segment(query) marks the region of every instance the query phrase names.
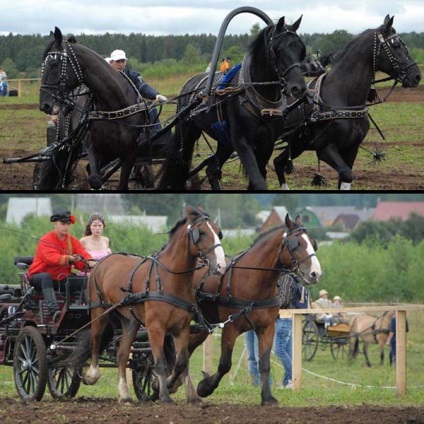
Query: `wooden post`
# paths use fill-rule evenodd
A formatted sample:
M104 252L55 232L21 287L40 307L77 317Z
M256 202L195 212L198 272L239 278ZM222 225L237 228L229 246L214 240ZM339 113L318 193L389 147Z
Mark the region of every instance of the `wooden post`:
M210 334L205 341L203 345L203 369L206 373L211 374L213 373L213 336L214 335Z
M402 310L398 310L396 313L396 377L397 395L402 396L406 395L407 389L407 379L406 356L406 311Z
M18 98L22 97L22 86L20 78L18 81Z
M298 392L301 388L302 380L302 323L302 314L294 314L293 319L293 334L292 341L293 345L292 366L292 372L293 390Z

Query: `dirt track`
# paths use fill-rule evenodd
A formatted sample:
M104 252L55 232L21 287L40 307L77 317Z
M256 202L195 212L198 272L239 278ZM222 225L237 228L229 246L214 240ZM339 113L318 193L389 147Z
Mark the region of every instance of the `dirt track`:
M23 404L13 399L0 399L0 422L7 423L26 423L30 421L32 424L51 423L109 423L120 424L124 423L191 424L217 424L230 423L256 424L259 422L280 424L285 423L298 424L315 423L375 424L424 423L424 407L416 408L407 407L403 408L387 408L372 406L321 408L300 408L268 407L222 404L204 401L199 406L188 406L184 404L170 405L155 404L151 405L120 405L113 399L94 400L81 398L67 402L47 402Z
M415 172L416 168L409 168L404 163L397 166L391 165L384 170L379 166L354 167L355 181L356 187L362 182L365 187L372 182L370 189L375 190L424 190L424 180L422 172ZM0 163L0 190L32 190L32 184L34 163L7 165ZM390 103L403 102L424 103L424 85L420 85L417 89L406 89L396 88L390 98ZM245 190L247 183L241 174L222 184L221 189L226 190ZM305 166L296 168L296 181L304 181L307 186L311 178L316 173L316 168L309 166ZM0 146L0 157L22 157L34 152L16 150L11 146ZM407 140L402 141L402 149L410 148L415 152L421 152L424 147L424 139L412 143ZM84 182L85 178L84 171L85 164L81 163L79 183L75 190L86 190L90 188ZM335 173L327 165L322 164L323 175L335 184ZM399 143L384 142L385 151L393 151L392 155L396 157ZM373 150L373 145L369 143L362 143L368 150ZM113 190L117 182L112 182L105 189ZM16 108L26 108L32 105L11 105ZM271 178L275 178L274 173L270 169L269 174ZM204 184L201 189L209 189L209 184ZM384 97L386 91L380 90L380 96ZM421 157L415 157L414 161L419 161ZM36 104L32 108L39 108ZM27 125L33 125L30 121ZM329 189L336 189L329 186Z

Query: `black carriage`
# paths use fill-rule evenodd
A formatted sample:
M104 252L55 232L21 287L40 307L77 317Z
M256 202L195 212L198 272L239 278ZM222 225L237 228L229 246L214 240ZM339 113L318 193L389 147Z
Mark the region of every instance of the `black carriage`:
M86 276L70 276L65 292L56 293L61 312L59 317L54 323L48 313L42 294L28 285L27 269L32 261L33 257L14 257L15 264L19 269L20 284L0 285L0 364L13 367L15 386L20 399L24 401L40 401L45 393L46 385L53 399L73 398L77 393L82 380L82 368L72 368L60 365L61 361L66 358L74 351L79 339L90 328L90 314L85 297L85 290L78 292L71 292L69 288L73 278L88 280ZM157 400L152 385L154 378L153 359L146 329L142 327L138 332L137 337L132 347L128 368L131 369L135 394L140 401ZM116 367L116 354L120 341L120 325L114 325L112 318L114 336L112 341L105 349L101 359L101 367ZM174 348L172 338L167 336L165 342L165 352L169 368L172 368L174 361Z
M316 321L314 314L309 314L305 316L303 324L302 344L303 360L312 361L315 356L318 349L319 348L324 351L328 346L334 360L340 360L348 357L349 351L349 339L350 327L348 323L339 323L335 325L329 326L323 323Z

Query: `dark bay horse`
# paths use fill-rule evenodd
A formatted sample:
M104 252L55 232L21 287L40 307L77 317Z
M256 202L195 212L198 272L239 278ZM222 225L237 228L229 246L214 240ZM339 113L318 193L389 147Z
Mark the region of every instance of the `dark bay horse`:
M355 358L359 352L359 339L362 339L363 343L363 351L367 366L371 368L371 365L368 354L368 345L376 343L378 346L380 354L380 365L383 365L384 361L384 348L390 332L390 322L396 311L392 311L390 312L385 312L382 316L378 317L363 313L355 316L350 323L350 354L352 358Z
M301 22L301 18L291 26L286 25L284 17L275 24L269 25L261 31L252 44L248 55L244 58L241 66L230 73L221 91L216 91L210 99L205 99L201 103L201 91L205 88L208 76L203 73L192 77L181 90L177 113L184 111L176 126L172 145L161 170L162 176L159 184L160 188L174 190L185 189L191 168L194 145L203 132L216 140L224 146L222 150L229 156L236 149L249 181L249 188L256 190L266 190L266 165L273 151L275 141L279 134L275 130L286 104L286 96L292 95L301 99L306 91L306 86L299 63L304 60L306 52L305 46L296 32ZM214 84L219 84L223 73L216 73ZM205 101L213 102L206 108Z
M172 387L178 377L182 375L185 381L188 377L188 347L190 332L190 321L198 312L192 285L192 279L199 257L212 273L223 274L226 268L225 255L219 239L221 235L220 229L210 220L207 214L189 206L185 208L186 217L177 223L170 232L169 241L157 255L146 257L118 254L111 255L98 262L91 273L88 283L88 292L91 310L91 340L83 340L76 350L77 354L69 358L68 363L83 365L91 353L91 364L84 376L84 383L95 384L100 376L98 361L101 348L104 344L103 336L110 318L104 311L113 305L121 323L122 329L122 337L117 354L117 359L119 378L119 401L124 402L131 400L126 380L126 368L131 347L141 323L146 326L154 360L155 372L158 378L159 390L159 400L163 402L171 402L168 387ZM176 361L172 374L168 377L165 356L163 350L165 334L171 334L174 338ZM187 401L193 402L199 399L195 391L188 392L193 385L187 384Z
M360 145L367 134L370 126L368 117L367 100L377 71L384 72L405 87L417 87L421 78L420 70L409 54L407 47L393 29L393 19L387 15L382 26L367 30L358 36L336 55L332 68L327 74L312 82L309 87L313 96L313 105L301 104L290 113L284 123L283 141L289 144L274 160L274 165L282 190L288 190L285 176L287 164L306 150L316 151L317 157L337 171L339 189L350 190L353 179L352 169Z
M42 72L42 79L40 93L40 109L49 115L57 100L61 103L65 102L70 92L83 84L87 86L92 94L95 107L97 114L89 114L89 124L90 136L87 148L90 164L90 170L89 183L92 189L100 189L103 183L100 173L100 166L119 158L122 164L118 190L127 190L130 173L136 160L138 151L143 139L143 129L148 119L148 115L145 104L133 84L121 73L112 68L99 54L81 45L64 41L60 29L56 28L43 55ZM88 115L90 110L83 111Z
M231 260L223 277L208 276L201 269L195 272L193 284L196 289L198 301L203 315L210 323L221 324L222 331L221 340L221 354L217 372L211 376L207 375L198 385L197 392L201 397L209 396L218 386L223 376L231 370L233 349L237 336L254 328L259 340L259 368L261 376L261 405L270 405L279 403L272 395L269 383L270 363L270 356L274 339L276 318L282 305L287 308L293 294L287 285L289 281L285 277L289 273L295 273L307 284L316 284L322 275L321 267L316 254L316 243L308 234L299 217L293 222L287 214L285 224L270 230L259 236L250 248ZM190 354L206 339L208 331L191 335L189 348Z

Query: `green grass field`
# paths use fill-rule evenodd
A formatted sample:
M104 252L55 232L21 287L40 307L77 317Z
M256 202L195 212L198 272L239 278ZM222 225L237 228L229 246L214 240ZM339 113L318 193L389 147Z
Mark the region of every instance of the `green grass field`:
M424 312L409 312L408 317L410 328L407 344L407 374L408 382L407 395L402 397L396 395L396 383L395 368L388 365L388 351L386 351L386 365L378 366L379 357L376 344L370 348L371 369L366 366L362 355L352 362L347 359L335 362L327 346L320 345L316 355L311 362L303 361L302 388L299 392L275 389L281 384L283 369L277 357L272 353L272 390L280 405L297 407L314 406L361 405L398 406L418 406L422 404L424 385ZM239 404L260 405L260 390L252 385L247 369L246 357L243 353L244 343L244 335L238 338L233 357L233 365L230 373L225 376L217 390L208 398L212 401ZM96 386L81 386L76 397L95 398L117 398L117 370L112 368L102 369L102 377ZM0 391L3 397L17 397L14 386L12 367L2 366L0 370ZM190 362L191 374L195 385L200 381L203 359L201 347L194 354ZM214 367L218 365L220 336L217 332L213 337L213 355ZM181 389L172 397L179 402L185 402L185 390ZM47 390L43 400L52 400Z

